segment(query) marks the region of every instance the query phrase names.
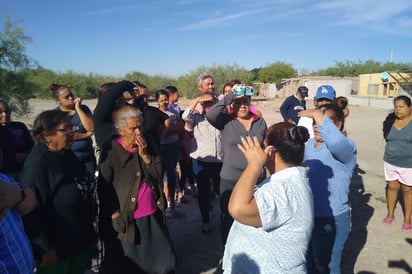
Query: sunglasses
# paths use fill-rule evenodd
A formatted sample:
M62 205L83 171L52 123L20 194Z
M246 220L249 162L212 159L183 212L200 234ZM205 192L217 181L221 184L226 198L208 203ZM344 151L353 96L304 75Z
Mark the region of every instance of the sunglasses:
M232 102L236 105L250 105L250 100L246 99L236 99Z
M67 100L71 98L74 99L74 95L71 93L61 98L62 99L66 99Z

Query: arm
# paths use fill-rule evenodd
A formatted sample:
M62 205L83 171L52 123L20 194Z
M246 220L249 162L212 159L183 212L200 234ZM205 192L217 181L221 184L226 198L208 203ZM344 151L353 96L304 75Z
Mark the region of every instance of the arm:
M194 116L193 111L194 113L194 108L193 108L190 106L188 106L185 110L182 115L182 118L184 121L192 126L194 125Z
M86 130L89 136L86 137L88 137L92 135L94 128L94 124L92 115L90 109L85 105L81 105L81 101L80 98L76 98L75 101L75 109L85 130Z
M32 190L22 185L1 179L0 180L0 221L11 208L15 208L21 215L25 215L35 208L36 204L36 201L34 193Z
M225 114L226 106L231 104L235 98L235 94L233 92L229 92L226 96L224 96L222 100L219 101L213 106L210 109L206 114L206 118L210 124L216 128L217 129L222 130L227 122L231 120L232 120L231 116L226 113Z
M124 91L132 90L136 86L129 81L124 80L115 84L102 93L99 99L93 114L94 127L96 142L99 146L103 145L104 136L109 133L106 132L113 124L111 116L114 109L116 100L121 96L122 96Z
M328 117L324 115L322 111L318 109L313 109L309 110L304 110L299 112L297 116L304 117L309 117L313 119L320 133L325 144L334 157L340 161L344 163L351 161L356 153L356 147L355 143L348 138L344 136L342 132L338 128Z
M111 162L111 158L108 156L101 164L99 175L97 181L97 187L100 203L101 210L104 215L110 216L114 219L119 216L113 216L113 214L119 213L120 207L116 191L113 185L113 177L114 169Z
M231 215L234 219L243 224L257 227L261 227L262 223L256 201L254 195L254 190L256 183L267 160L267 154L271 147L267 147L264 151L261 147L257 137L252 138L248 136L249 137L241 137L242 144L237 145L246 158L248 163L246 168L235 185L230 198L228 208Z
M318 126L319 131L324 141L328 148L335 158L344 163L350 162L356 154L357 149L356 148L356 144L350 139L345 136L333 123L328 117L324 117L324 123Z
M288 98L290 97L287 97L280 107L279 109L282 117L285 122L287 122L289 118L287 114L287 111L289 107L289 102Z
M280 108L280 111L284 121L292 124L296 124L294 120L292 118L289 110L293 110L294 105L292 98L293 97L288 97L283 103Z
M170 135L169 131L171 127L171 121L170 117L164 121L163 126L161 129L160 136L164 138L165 137L169 136Z
M197 105L205 101L210 101L214 99L213 94L210 94L206 93L192 100L189 105L186 109L182 116L183 119L186 123L186 127L191 129L192 130L195 123L195 117L194 115L199 113L196 110Z

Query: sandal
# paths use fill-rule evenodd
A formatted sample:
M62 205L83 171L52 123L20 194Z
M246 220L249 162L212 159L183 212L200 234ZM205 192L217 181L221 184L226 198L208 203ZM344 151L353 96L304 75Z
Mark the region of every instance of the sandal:
M383 220L383 223L388 226L392 224L393 223L395 219L394 217L390 217L386 216Z
M405 233L412 232L412 224L408 223L403 223L402 228L402 232L407 232Z

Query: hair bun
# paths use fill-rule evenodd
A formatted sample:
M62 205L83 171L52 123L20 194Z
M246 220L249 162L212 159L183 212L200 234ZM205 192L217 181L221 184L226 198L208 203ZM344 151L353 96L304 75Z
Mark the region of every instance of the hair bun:
M302 126L297 126L296 129L296 137L295 137L297 142L304 143L310 138L310 136L307 128Z

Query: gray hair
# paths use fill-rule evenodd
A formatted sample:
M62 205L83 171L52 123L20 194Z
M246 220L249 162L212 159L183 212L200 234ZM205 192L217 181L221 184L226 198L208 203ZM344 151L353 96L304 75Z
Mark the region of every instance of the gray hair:
M131 105L124 105L113 112L112 118L116 128L124 129L126 125L125 120L130 118L137 117L139 118L142 123L144 122L143 117L141 111L137 108Z
M200 73L202 74L198 75L197 80L197 87L203 86L202 85L204 80L208 78L213 78L211 79L215 80L214 76L212 74L206 73Z

